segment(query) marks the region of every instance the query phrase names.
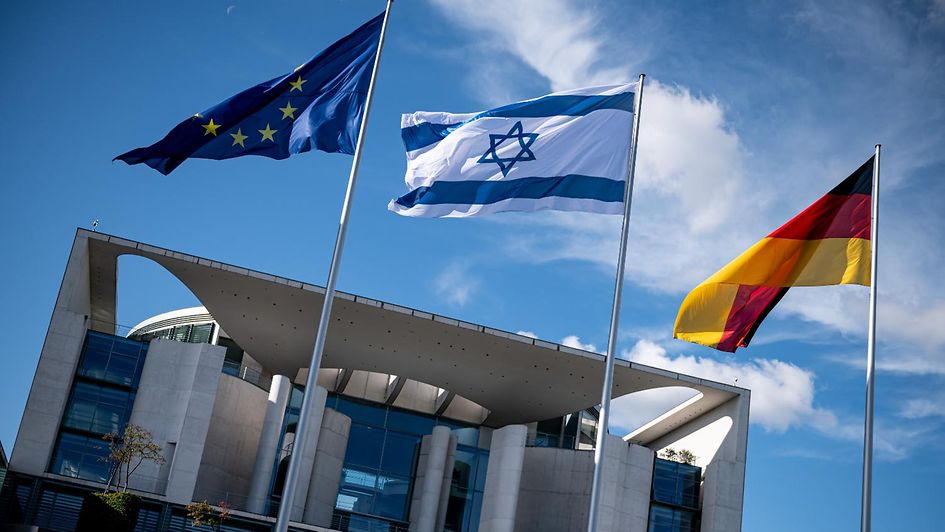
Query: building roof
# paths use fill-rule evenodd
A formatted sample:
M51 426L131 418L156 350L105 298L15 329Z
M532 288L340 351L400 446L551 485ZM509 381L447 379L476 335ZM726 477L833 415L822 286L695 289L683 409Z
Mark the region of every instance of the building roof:
M605 361L602 355L347 293L337 292L322 366L393 374L444 388L478 403L491 412L483 424L494 426L543 420L598 405ZM309 364L324 294L322 287L80 228L76 238L88 237L93 328L113 333L116 317L117 257L127 254L148 258L163 266L193 292L230 337L272 372L292 376ZM652 388L684 386L700 392L696 397L633 434L635 442L647 443L748 390L617 359L614 377L614 397Z

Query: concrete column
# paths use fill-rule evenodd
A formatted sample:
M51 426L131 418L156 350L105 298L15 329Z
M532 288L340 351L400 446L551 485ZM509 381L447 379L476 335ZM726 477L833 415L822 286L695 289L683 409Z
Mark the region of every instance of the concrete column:
M516 512L523 467L527 430L526 425L509 425L493 432L480 520L479 532L512 532L515 526Z
M346 452L351 423L351 418L332 409L325 409L315 451L315 459L302 521L305 523L329 528L337 497L344 458Z
M90 269L87 239L80 230L74 241L36 369L10 459L10 466L13 470L34 475L41 475L45 472L51 458L56 438L87 329L92 327L90 320Z
M303 515L309 492L318 441L327 399L327 390L320 386L316 386L309 398L313 402L307 429L306 449L300 449L296 444L293 449L293 453L302 452L299 464L299 471L296 492L293 502L293 507L290 518L293 521L299 522L303 520Z
M148 462L142 464L132 477L130 487L164 494L170 502L186 504L192 501L217 393L225 351L223 347L206 344L193 344L167 340L153 340L149 345L138 390L130 417L130 423L140 426L150 432L155 442L163 448L167 462L164 467Z
M450 443L450 428L445 426L435 426L430 436L424 436L421 446L421 456L414 488L415 493L411 507L410 528L411 532L435 532L438 517L445 466Z
M265 416L259 439L247 506L248 511L259 514L264 514L274 471L274 463L278 448L285 412L292 388L291 380L287 377L282 375L275 375L272 379Z
M444 529L447 509L453 476L453 472L455 463L455 456L458 443L458 438L451 434L444 465L443 478L441 486L436 528L435 530L440 531Z

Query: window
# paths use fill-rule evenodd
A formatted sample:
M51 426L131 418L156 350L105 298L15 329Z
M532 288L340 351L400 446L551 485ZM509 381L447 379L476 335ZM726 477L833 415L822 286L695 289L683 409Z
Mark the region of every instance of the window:
M106 482L108 475L108 466L104 459L108 456L108 445L103 436L113 433L122 433L130 417L136 390L142 372L148 344L90 330L87 334L71 391L64 413L54 454L49 470L57 474L101 482Z
M348 530L405 530L421 441L423 436L431 433L435 425L447 425L458 439L458 448L450 501L453 513L448 512L447 529L466 532L477 530L488 452L477 449L479 434L478 428L459 422L330 394L326 406L351 417L352 421L336 506L335 518L340 523L348 523Z
M103 435L120 432L130 414L133 398L130 392L83 381L77 381L74 386L67 407L63 425L70 428L92 433Z
M657 458L655 459L648 532L695 532L699 530L700 512L699 490L701 481L701 468L694 466Z
M63 432L60 436L57 446L57 451L50 472L62 475L106 483L108 475L108 465L104 460L109 454L107 442L99 438Z

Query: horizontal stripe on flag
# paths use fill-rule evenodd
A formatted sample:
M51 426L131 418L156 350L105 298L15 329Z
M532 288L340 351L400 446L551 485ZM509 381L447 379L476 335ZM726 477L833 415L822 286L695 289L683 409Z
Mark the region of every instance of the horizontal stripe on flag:
M821 198L790 221L770 234L769 237L808 240L828 238L870 238L871 196L863 194L837 195L830 193Z
M747 346L757 329L773 308L783 297L790 288L783 287L753 286L739 285L727 320L716 348L723 351L734 352L739 346Z
M623 202L625 182L606 178L581 175L568 175L551 177L532 177L501 181L436 181L431 186L418 187L394 201L402 207L409 208L422 204L428 205L447 204L486 205L513 198L534 199L550 196L569 198L590 199L606 202Z
M706 284L723 283L778 287L803 286L823 286L837 284L858 284L866 286L870 285L870 240L856 238L851 239L831 238L816 240L804 240L777 238L764 238L704 282Z
M423 122L402 128L401 133L406 149L409 152L434 144L465 124L485 117L514 118L526 118L560 116L582 116L598 110L613 109L632 112L635 96L633 92L623 92L611 95L551 95L531 100L511 104L477 114L462 122L444 124L428 122Z
M535 199L525 198L512 198L484 205L462 204L418 204L410 208L405 207L392 200L388 206L389 210L403 216L414 217L471 217L512 211L527 212L543 210L552 210L617 215L623 213L623 202L605 202L593 199L577 198L569 198L557 196L549 196Z

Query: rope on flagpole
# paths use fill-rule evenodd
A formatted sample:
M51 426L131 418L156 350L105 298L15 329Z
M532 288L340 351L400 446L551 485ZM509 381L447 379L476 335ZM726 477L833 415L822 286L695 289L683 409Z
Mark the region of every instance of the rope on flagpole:
M343 252L348 223L368 120L382 51L385 39L389 16L393 0L387 0L385 12L366 98L363 116L359 130L358 138L351 168L327 281L322 308L302 402L294 447L297 452L292 452L284 484L276 525L274 532L287 532L292 511L299 473L299 466L306 444L313 392L317 384L317 378L323 354L341 259Z
M588 520L588 532L596 532L598 523L598 512L600 496L601 478L610 409L617 337L626 257L627 243L637 148L639 133L639 122L642 102L645 74L641 74L639 80L635 97L634 112L631 129L631 143L628 160L628 167L624 203L624 213L620 240L613 306L609 334L600 412L598 420L594 461L595 462Z

